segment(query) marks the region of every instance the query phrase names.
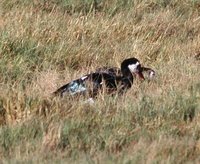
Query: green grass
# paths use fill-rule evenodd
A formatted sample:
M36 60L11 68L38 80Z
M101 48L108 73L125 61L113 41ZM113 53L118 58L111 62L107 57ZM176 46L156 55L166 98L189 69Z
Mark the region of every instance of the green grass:
M67 163L182 163L199 162L200 148L200 112L200 84L199 80L200 74L199 60L194 56L200 52L200 2L196 0L152 0L148 1L142 0L131 1L107 0L75 0L43 1L1 0L0 5L0 124L0 150L1 162L8 163ZM92 71L101 66L119 66L123 59L134 56L138 58L143 64L156 70L156 78L151 81L140 82L136 80L133 87L122 97L112 97L103 94L99 96L93 105L84 103L84 99L76 100L52 98L51 94L60 86L73 79Z

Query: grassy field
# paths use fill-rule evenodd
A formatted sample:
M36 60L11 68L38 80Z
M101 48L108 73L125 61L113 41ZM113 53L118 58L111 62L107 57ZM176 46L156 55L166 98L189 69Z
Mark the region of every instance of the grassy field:
M0 0L0 157L1 163L16 163L20 162L30 163L103 163L200 163L200 18L200 0L194 0L80 0ZM151 81L140 82L136 80L132 88L122 97L111 97L107 95L100 95L93 105L85 103L83 99L73 101L67 99L52 98L51 93L66 82L92 71L101 66L120 66L121 61L129 57L137 57L143 64L156 70L156 78Z

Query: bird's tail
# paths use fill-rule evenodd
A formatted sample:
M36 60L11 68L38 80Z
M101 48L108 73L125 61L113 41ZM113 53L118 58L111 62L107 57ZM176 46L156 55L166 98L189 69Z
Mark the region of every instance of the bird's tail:
M54 96L58 96L62 97L64 92L68 90L69 84L65 84L67 85L63 85L63 86L59 88L54 92L53 93Z

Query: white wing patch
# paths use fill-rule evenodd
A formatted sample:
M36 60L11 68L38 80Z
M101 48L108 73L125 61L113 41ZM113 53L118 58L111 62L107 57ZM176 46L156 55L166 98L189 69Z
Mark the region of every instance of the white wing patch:
M72 81L69 85L69 86L68 90L71 95L75 95L74 94L86 91L86 86L85 88L84 84L76 82L77 81Z
M137 68L140 63L138 62L135 63L137 64L132 64L128 65L129 70L132 72L137 72Z
M80 78L82 79L80 80L86 80L84 79L88 78L88 76L84 76Z

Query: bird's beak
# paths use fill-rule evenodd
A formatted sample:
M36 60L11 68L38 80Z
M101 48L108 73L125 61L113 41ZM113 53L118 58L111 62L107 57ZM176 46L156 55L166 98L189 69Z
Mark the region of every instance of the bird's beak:
M139 65L138 70L138 72L136 73L139 77L140 79L145 80L143 73L142 74L143 69L142 69L141 65Z
M138 75L140 79L145 80L144 76L142 72L138 72L137 75Z

